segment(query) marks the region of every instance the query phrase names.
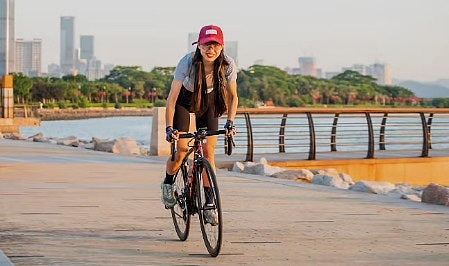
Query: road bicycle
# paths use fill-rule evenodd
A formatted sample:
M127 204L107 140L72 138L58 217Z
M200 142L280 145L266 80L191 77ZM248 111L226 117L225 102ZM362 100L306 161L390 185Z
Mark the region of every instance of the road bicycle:
M203 146L208 136L213 136L222 134L226 134L226 130L208 131L204 128L200 128L197 132L191 133L180 134L178 138L190 138L189 145L189 150L183 159L180 168L175 176L173 187L176 203L171 212L176 232L181 241L187 240L190 228L191 216L198 214L202 234L205 245L209 253L213 257L217 257L221 249L222 241L223 221L220 196L217 182L216 175L208 160L203 155ZM209 223L203 214L208 210L216 212L217 218L216 224ZM225 142L228 144L225 147L226 154L231 155L233 146L235 145L231 136L226 136ZM172 143L172 156L171 160L173 160L176 153L176 141ZM207 194L205 190L205 186L211 188ZM193 152L193 162L188 158ZM206 205L206 197L209 197L209 204Z

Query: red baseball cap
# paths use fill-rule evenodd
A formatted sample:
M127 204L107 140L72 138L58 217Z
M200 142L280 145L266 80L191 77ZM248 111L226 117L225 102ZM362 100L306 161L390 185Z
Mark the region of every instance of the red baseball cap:
M216 42L222 45L224 45L224 38L223 33L220 27L213 25L208 25L201 28L200 32L199 37L197 42L193 43L194 44L198 43L201 44L205 44L209 42Z

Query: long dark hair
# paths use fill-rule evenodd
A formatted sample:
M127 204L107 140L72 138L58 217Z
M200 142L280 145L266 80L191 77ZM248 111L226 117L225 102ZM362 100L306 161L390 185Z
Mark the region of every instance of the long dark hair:
M204 64L203 63L203 58L199 49L198 46L193 57L190 77L193 77L194 81L194 90L191 105L193 113L202 113L207 106L207 88ZM214 104L213 104L216 118L222 115L227 111L226 98L226 87L227 85L226 72L229 65L225 58L224 51L222 50L219 56L214 62L213 76L214 98Z

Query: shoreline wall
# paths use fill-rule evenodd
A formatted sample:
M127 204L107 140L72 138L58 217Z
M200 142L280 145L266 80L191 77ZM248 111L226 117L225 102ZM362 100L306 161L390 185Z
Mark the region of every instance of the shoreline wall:
M115 108L107 109L101 108L95 109L87 108L85 109L39 109L36 111L38 116L42 121L63 120L73 120L93 118L115 117L120 116L153 116L153 109L143 108L131 108L113 109Z

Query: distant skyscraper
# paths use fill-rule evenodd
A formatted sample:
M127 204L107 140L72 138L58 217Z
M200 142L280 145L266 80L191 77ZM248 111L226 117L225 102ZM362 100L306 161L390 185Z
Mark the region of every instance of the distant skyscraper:
M15 52L15 25L14 0L0 0L0 76L7 74L11 72L14 72L15 68L14 60L15 58L14 54Z
M84 59L89 60L93 59L95 55L94 54L94 36L90 35L81 35L80 38L80 59Z
M74 72L75 64L75 18L70 16L61 17L60 24L60 64L63 75L71 74Z
M383 64L375 63L368 68L368 73L366 73L376 79L378 84L387 85L392 85L392 73L391 66L388 64Z
M315 58L311 57L299 57L299 63L301 75L316 77L317 77L317 70Z
M235 62L238 66L238 42L236 41L227 41L229 42L225 42L225 53L229 56L234 59Z
M197 45L192 45L193 42L197 42L199 37L199 33L189 33L188 36L187 50L189 53L197 51L196 50Z
M102 67L102 63L101 61L94 58L94 59L89 60L87 63L87 71L86 75L88 79L92 81L100 79L104 76L103 73Z
M42 42L39 38L31 41L25 41L19 38L16 42L16 55L15 53L16 67L15 72L19 72L24 74L24 75L36 77L41 75L42 54Z
M362 64L355 64L350 67L343 67L342 70L344 72L348 70L357 72L362 75L368 75L368 71L369 67Z

